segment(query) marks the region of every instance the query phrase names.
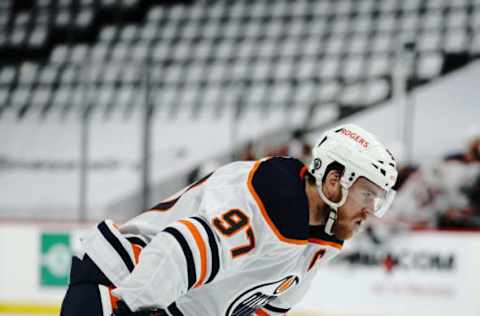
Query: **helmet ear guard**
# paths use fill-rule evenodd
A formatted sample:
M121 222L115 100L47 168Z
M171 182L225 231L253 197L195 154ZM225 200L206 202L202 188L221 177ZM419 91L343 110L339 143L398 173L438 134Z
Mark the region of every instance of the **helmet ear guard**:
M333 161L327 164L323 164L323 168L321 174L321 175L316 176L316 174L320 174L319 168L320 170L322 167L322 161L320 158L316 158L312 161L312 165L310 169L310 173L314 175L316 182L317 187L317 191L324 202L330 207L330 211L327 218L324 231L329 235L334 235L332 230L338 216L337 212L338 208L342 206L345 202L348 194L348 188L344 180L344 176L340 177L340 181L342 193L341 200L337 202L335 202L327 198L324 193L322 187L323 181L323 177L325 174L328 167Z

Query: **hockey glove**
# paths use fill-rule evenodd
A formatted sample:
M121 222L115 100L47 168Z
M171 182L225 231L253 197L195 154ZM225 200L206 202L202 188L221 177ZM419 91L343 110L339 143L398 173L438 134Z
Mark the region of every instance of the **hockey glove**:
M145 310L134 312L132 312L128 306L124 301L120 300L119 302L118 300L117 306L114 310L112 314L112 316L168 316L163 310L157 309Z

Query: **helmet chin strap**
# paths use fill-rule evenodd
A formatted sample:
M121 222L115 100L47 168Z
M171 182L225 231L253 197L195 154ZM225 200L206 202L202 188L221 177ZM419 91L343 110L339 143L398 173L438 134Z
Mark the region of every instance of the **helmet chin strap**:
M321 185L317 185L317 190L321 198L330 208L330 209L325 226L324 232L328 234L328 235L332 235L334 234L332 230L335 223L337 219L338 208L342 206L345 202L348 194L348 190L342 183L341 189L342 193L342 197L340 201L338 202L334 202L328 199L323 192L322 186Z

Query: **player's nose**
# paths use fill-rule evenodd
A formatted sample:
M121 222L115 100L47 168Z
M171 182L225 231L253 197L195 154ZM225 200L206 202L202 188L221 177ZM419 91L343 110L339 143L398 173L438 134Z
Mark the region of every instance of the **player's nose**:
M364 210L365 208L369 214L370 213L373 214L375 209L375 203L374 199L368 199L366 202Z

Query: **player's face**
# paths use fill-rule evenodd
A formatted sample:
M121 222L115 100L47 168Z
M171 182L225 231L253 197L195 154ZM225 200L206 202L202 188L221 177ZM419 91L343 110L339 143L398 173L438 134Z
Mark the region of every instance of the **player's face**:
M350 188L345 204L338 209L338 217L334 227L334 232L336 237L343 240L351 238L355 232L359 229L362 224L375 210L377 201L384 199L385 195L385 191L376 185L364 178L359 178Z

